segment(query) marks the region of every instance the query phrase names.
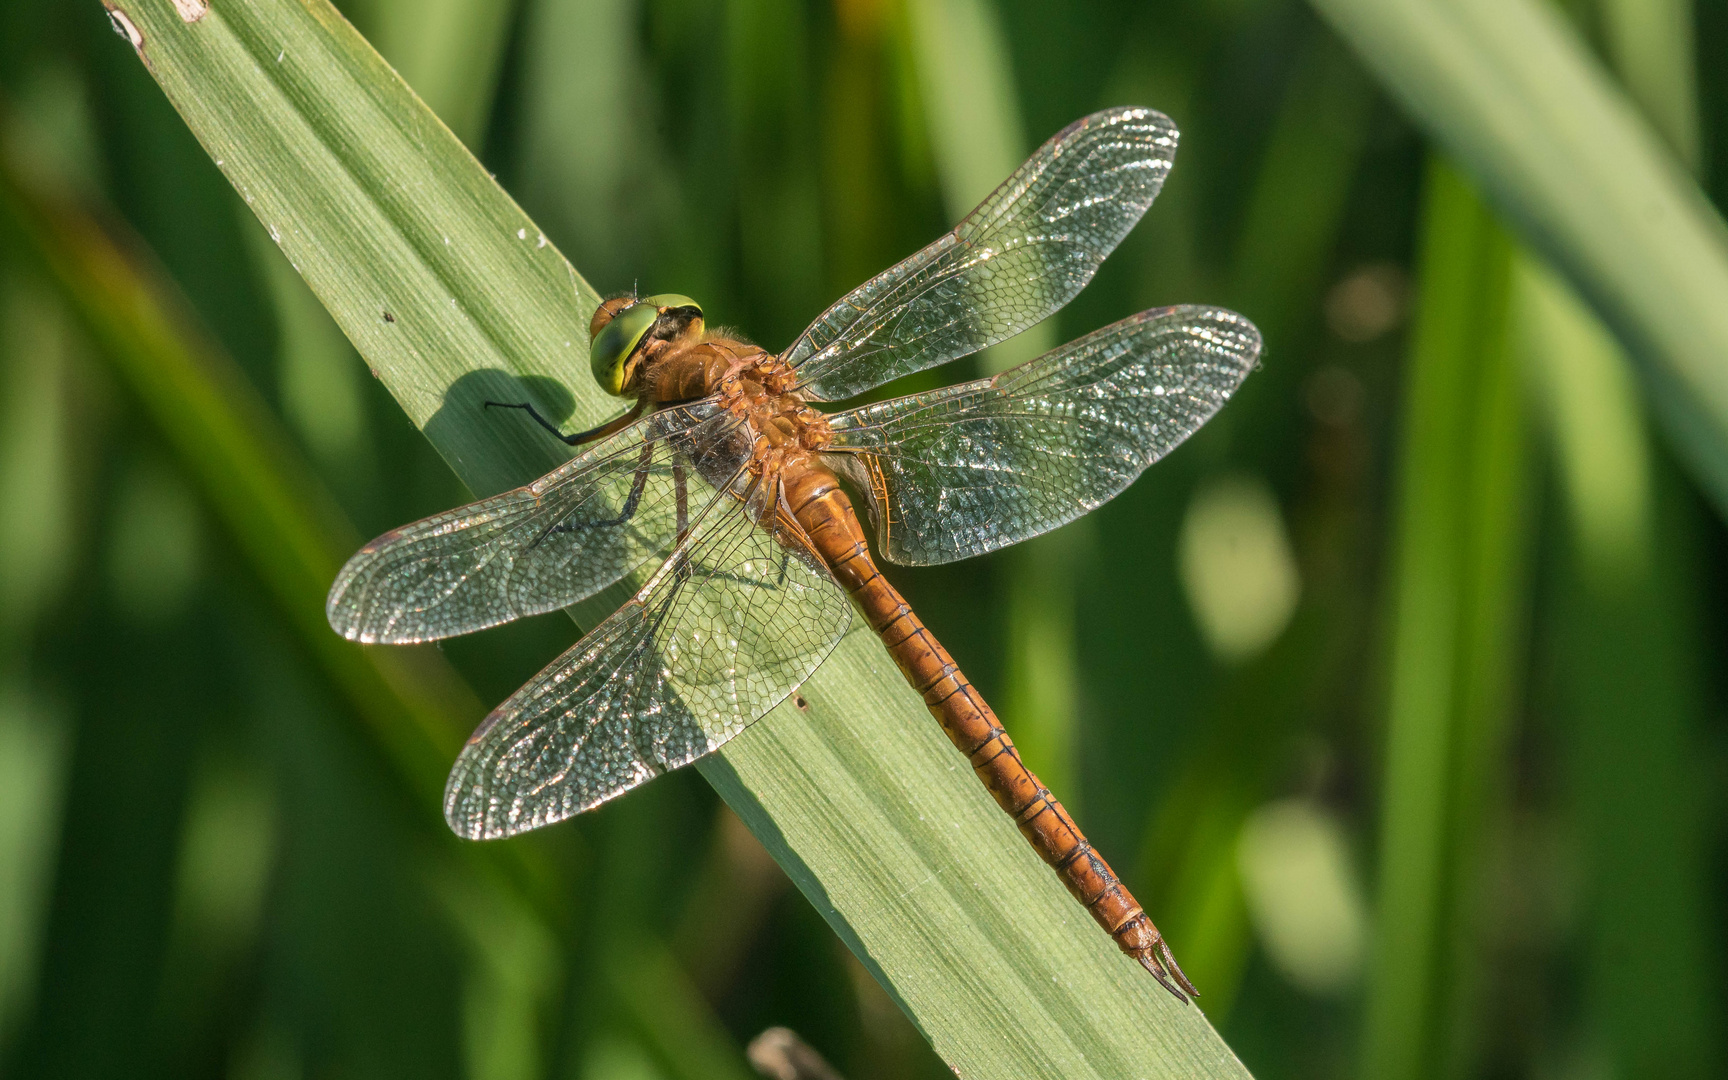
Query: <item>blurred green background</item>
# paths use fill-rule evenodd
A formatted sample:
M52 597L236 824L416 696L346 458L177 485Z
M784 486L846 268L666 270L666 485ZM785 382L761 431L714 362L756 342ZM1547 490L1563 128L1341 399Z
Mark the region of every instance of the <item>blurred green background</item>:
M890 571L1171 939L1212 1021L1257 1077L1709 1077L1728 1067L1728 732L1720 677L1728 635L1722 519L1675 460L1616 343L1551 272L1522 249L1307 5L1281 0L1042 4L1021 0L349 0L341 7L599 289L690 293L716 322L778 349L839 294L936 236L1054 130L1107 104L1159 107L1184 133L1174 172L1148 217L1052 328L896 389L970 377L1149 306L1197 301L1244 311L1266 334L1265 363L1220 417L1108 507L1048 538L949 568ZM367 720L380 706L326 663L183 448L138 402L114 333L90 332L106 293L127 283L191 308L203 340L268 407L252 433L331 495L331 530L349 544L467 497L364 366L191 136L98 5L8 2L0 19L6 189L51 191L119 240L127 268L79 289L53 274L55 236L0 224L0 1071L21 1076L692 1078L749 1076L741 1047L771 1023L792 1026L850 1079L947 1075L916 1031L694 771L671 775L582 819L475 854L426 814L415 776ZM1566 13L1716 201L1728 192L1728 3L1601 0ZM470 724L578 635L557 614L446 644L442 654L473 690L443 693L439 707Z

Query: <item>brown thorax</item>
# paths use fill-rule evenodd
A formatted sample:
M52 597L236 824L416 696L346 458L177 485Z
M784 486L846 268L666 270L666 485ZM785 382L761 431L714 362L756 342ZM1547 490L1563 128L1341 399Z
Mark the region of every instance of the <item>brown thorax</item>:
M824 414L808 406L794 388L796 384L795 372L778 358L757 350L754 356L724 374L718 387L720 405L750 424L755 434L750 470L753 475L774 478L789 466L806 464L831 443L832 434Z

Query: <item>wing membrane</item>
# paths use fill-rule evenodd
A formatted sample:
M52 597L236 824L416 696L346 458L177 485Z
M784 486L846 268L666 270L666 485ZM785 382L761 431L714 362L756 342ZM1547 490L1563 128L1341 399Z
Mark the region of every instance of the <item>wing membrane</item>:
M679 518L676 472L685 475L686 518L716 496L700 474L714 475L714 462L691 468L702 455L739 458L718 464L723 476L735 471L749 447L727 437L738 421L705 405L654 412L532 484L412 524L379 537L350 559L333 584L327 603L328 620L336 630L354 641L400 643L440 639L567 606L608 586L655 556L664 557L675 544Z
M785 357L799 370L805 395L826 400L841 400L900 376L964 356L1016 334L1060 309L1080 290L1153 201L1172 163L1178 137L1172 121L1149 109L1115 109L1083 118L1054 137L951 232L838 301L795 342Z
M820 561L801 548L783 546L757 524L743 503L727 495L694 527L688 540L635 597L495 710L472 737L453 768L446 790L446 817L457 834L476 839L502 837L562 820L706 754L735 736L804 681L840 639L850 620L850 602Z
M1127 487L1147 466L1173 449L1218 410L1258 360L1261 341L1252 323L1237 314L1217 308L1181 307L1142 312L989 379L855 409L831 418L836 437L830 461L872 495L871 516L885 557L905 565L947 562L1000 548L1063 524L1099 506Z

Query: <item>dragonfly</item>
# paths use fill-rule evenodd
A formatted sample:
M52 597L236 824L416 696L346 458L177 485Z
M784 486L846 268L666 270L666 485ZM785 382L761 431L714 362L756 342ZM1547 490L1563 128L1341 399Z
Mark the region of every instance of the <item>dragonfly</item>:
M619 296L602 302L591 319L591 370L604 391L635 403L608 424L567 436L530 403L486 403L518 411L580 452L536 482L389 532L363 547L338 573L326 609L333 629L359 643L429 642L569 606L639 571L648 575L634 595L485 718L456 759L445 792L444 813L454 832L474 840L505 837L572 817L717 749L793 693L821 664L859 612L993 798L1106 932L1180 1001L1197 993L1155 925L1049 789L1028 769L992 708L876 565L875 555L903 565L938 564L991 552L1063 525L1111 499L1214 415L1258 362L1262 339L1247 318L1217 307L1181 306L1142 311L991 378L828 412L818 408L999 343L1052 315L1076 295L1152 203L1172 165L1179 133L1168 117L1147 108L1120 108L1089 115L1056 134L948 234L839 299L779 355L707 326L699 303L683 295Z

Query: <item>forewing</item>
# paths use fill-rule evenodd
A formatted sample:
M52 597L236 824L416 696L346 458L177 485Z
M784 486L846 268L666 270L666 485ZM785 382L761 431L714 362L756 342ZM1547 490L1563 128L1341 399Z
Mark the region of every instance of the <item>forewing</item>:
M744 505L728 495L695 526L689 539L632 600L491 713L469 742L453 768L446 790L446 818L457 834L478 839L507 836L567 818L712 751L773 707L809 676L839 640L850 621L850 602L820 561L800 547L784 547L755 523Z
M785 356L796 367L806 396L838 401L901 376L967 355L1025 330L1061 308L1080 290L1153 201L1171 165L1177 144L1177 128L1166 116L1148 109L1122 108L1092 114L1058 133L947 235L843 297L806 330Z
M836 436L830 461L871 494L871 514L881 553L901 564L942 563L987 552L1047 531L1092 510L1125 489L1145 468L1175 447L1216 412L1257 362L1262 339L1250 321L1224 309L1188 306L1142 312L989 379L855 409L830 418Z
M736 440L737 419L708 405L670 409L650 414L532 484L421 521L383 535L360 550L340 571L327 600L328 621L342 635L357 641L403 643L444 638L567 606L601 590L655 557L664 558L676 541L678 510L676 472L685 476L687 518L716 496L700 470L689 467L697 454L738 460L719 462L722 476L734 471L748 450L748 440Z

